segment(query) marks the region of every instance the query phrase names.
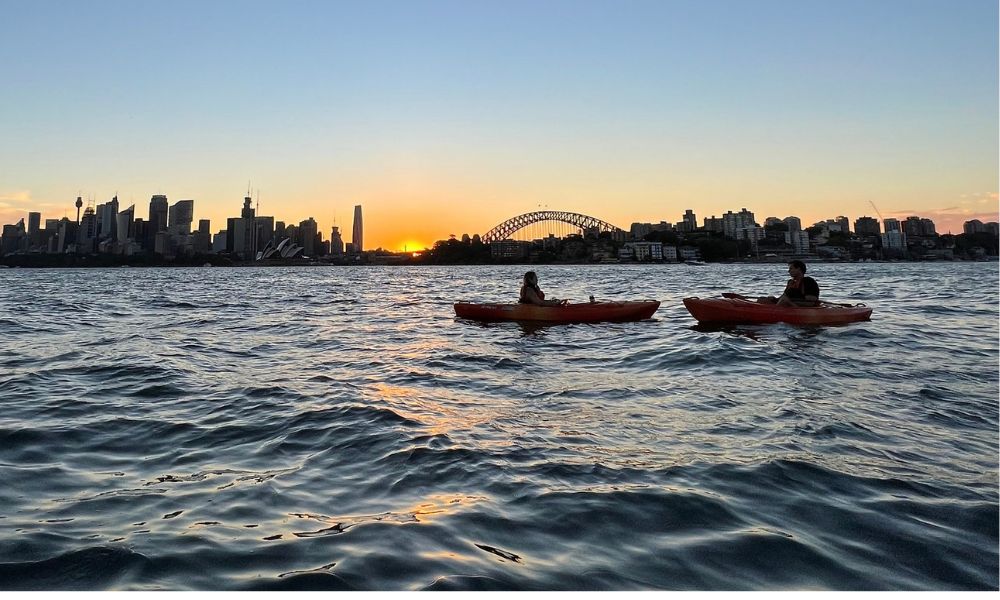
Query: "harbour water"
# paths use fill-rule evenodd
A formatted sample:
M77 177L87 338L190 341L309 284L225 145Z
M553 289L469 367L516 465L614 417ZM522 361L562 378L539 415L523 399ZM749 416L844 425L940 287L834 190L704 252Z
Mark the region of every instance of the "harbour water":
M873 321L838 327L747 326L721 329L698 328L680 303L684 296L779 293L786 278L785 265L537 266L541 286L551 297L661 300L653 321L526 328L516 323L480 324L455 319L452 301L515 299L524 266L0 270L0 589L248 589L767 590L996 590L998 585L998 279L996 263L810 265L826 299L874 306Z

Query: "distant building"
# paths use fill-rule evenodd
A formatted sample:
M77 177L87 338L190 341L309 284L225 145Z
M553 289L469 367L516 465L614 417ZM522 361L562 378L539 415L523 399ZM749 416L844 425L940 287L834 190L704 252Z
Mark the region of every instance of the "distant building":
M191 227L193 222L194 200L181 200L170 207L168 216L167 229L173 236L189 235L191 232Z
M881 234L881 229L878 220L874 218L866 216L861 216L855 222L855 234L859 236L877 236Z
M682 231L689 232L695 231L697 228L697 219L695 214L691 209L687 209L684 214L682 221L683 227Z
M809 253L810 247L810 240L808 232L800 230L795 231L790 231L785 233L785 240L786 244L792 247L794 254L799 255L804 255Z
M892 218L887 218L883 220L883 229L885 233L894 232L901 232L900 223L898 219Z
M630 255L638 261L663 261L662 243L658 242L647 242L629 242L624 245L625 248L630 250Z
M905 251L907 247L907 238L906 234L896 229L892 230L889 230L881 234L882 245L883 249Z
M788 228L788 232L797 232L802 231L801 221L799 217L793 216L789 216L782 220Z
M848 217L844 216L839 216L833 221L840 226L840 231L845 234L849 234L851 232L850 227L850 223Z
M330 248L330 254L338 256L344 254L344 243L338 226L333 226L331 231Z
M311 216L308 219L300 222L299 227L299 243L302 247L304 256L312 257L316 256L319 244L318 235L318 224Z
M725 236L734 239L738 239L738 231L742 229L757 227L753 213L744 208L738 214L728 210L722 217L723 223L723 232Z
M977 219L972 219L974 220L966 221L963 225L963 233L968 234L982 233L986 231L986 228L984 223Z
M156 233L167 231L168 221L168 200L166 195L153 195L150 199L148 224L146 230L146 238L144 241L145 246L148 251L155 251L155 243Z
M356 205L354 209L354 217L352 235L352 243L354 246L357 253L363 252L363 233L362 210L361 205Z
M724 231L724 226L723 219L714 216L704 219L704 229L711 232L720 233Z

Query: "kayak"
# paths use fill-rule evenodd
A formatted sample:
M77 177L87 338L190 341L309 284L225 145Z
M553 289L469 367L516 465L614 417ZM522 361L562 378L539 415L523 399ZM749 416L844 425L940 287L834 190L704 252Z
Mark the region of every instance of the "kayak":
M599 302L569 304L554 306L543 306L519 303L513 304L478 303L459 302L454 305L456 316L481 321L530 321L560 323L576 323L610 321L635 321L650 318L660 305L658 301Z
M761 304L750 300L726 298L714 298L704 299L694 297L683 299L684 305L695 319L702 323L776 323L780 322L798 325L830 325L869 320L873 309L862 304L854 305L845 305L822 303L816 307L784 307L771 304Z

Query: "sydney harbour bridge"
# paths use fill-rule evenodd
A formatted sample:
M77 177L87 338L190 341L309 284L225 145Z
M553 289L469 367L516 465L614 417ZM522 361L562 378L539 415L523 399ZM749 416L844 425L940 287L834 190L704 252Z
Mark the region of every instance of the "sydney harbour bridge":
M519 239L528 240L546 237L551 234L557 237L564 237L571 234L604 233L623 233L618 227L594 217L572 212L543 210L522 214L506 220L488 231L481 239L485 243L507 239Z

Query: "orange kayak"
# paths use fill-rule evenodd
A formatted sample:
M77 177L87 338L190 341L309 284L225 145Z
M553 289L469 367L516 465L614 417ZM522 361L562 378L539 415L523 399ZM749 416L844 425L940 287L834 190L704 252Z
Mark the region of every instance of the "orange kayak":
M683 299L684 304L693 317L702 323L776 323L781 322L799 325L831 325L870 320L872 309L861 304L855 305L840 305L824 303L817 307L782 307L772 304L763 304L743 299L715 298L703 299L694 297Z
M599 302L570 304L556 306L542 306L527 304L499 304L459 302L454 305L457 316L480 321L530 321L560 323L576 323L610 321L635 321L650 318L660 305L658 301Z

